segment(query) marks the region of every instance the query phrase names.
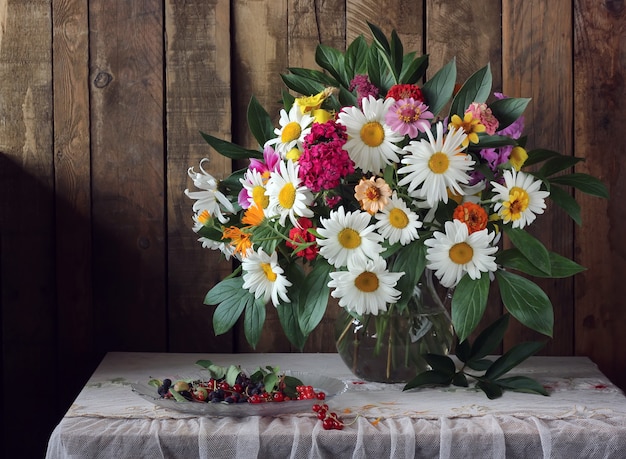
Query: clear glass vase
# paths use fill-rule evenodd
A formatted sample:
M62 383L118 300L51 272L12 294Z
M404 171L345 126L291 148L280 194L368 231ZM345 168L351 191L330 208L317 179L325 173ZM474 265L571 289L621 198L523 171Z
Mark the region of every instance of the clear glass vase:
M448 309L450 296L444 293L445 303L440 297L431 271L426 269L416 286L407 308L400 312L394 305L390 305L389 310L376 316L355 317L342 308L336 320L335 335L337 351L354 375L367 381L391 383L407 382L429 367L424 358L424 354L431 353L446 355L451 351L454 335L451 319Z

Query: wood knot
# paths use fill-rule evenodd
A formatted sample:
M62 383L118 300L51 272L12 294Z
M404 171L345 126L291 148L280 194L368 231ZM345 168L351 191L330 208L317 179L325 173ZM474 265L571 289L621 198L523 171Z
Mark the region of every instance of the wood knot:
M609 12L615 15L619 15L623 12L624 8L624 0L605 0L604 5Z
M94 84L97 88L101 88L100 89L105 87L112 81L112 77L109 73L100 71L96 76L94 80Z

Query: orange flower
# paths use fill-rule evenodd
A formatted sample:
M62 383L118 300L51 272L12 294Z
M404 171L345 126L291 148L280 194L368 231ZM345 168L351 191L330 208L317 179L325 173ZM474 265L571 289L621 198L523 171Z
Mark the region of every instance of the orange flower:
M241 220L244 224L252 226L258 226L263 220L265 218L263 209L256 205L251 205L244 213L244 215Z
M391 189L384 179L372 176L370 179L363 178L355 188L355 197L360 203L363 210L373 215L377 212L381 211L387 204L392 194Z
M488 217L487 213L483 207L477 204L470 202L466 202L458 206L457 206L453 214L454 219L456 219L466 224L468 228L469 234L479 231L487 227Z
M244 258L248 250L248 249L252 247L251 235L243 232L240 228L233 226L223 229L222 239L230 239L230 244L235 248L235 252L240 254Z

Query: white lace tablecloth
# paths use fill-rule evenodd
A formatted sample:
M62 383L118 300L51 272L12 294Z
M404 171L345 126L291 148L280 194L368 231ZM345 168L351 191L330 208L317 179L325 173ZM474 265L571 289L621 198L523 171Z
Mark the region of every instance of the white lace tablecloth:
M354 377L336 354L226 354L108 353L52 434L47 449L47 459L76 458L259 458L403 458L626 458L626 397L586 357L533 357L510 373L527 375L541 382L550 392L550 397L509 392L499 399L489 400L482 392L464 388L431 388L402 392L402 385L367 383ZM284 369L319 373L344 380L349 390L328 402L331 410L338 413L348 425L342 430L324 430L312 411L271 417L251 416L242 418L197 416L155 406L131 391L130 383L194 373L200 369L194 363L200 359L209 359L220 365L240 364L244 369L273 364Z

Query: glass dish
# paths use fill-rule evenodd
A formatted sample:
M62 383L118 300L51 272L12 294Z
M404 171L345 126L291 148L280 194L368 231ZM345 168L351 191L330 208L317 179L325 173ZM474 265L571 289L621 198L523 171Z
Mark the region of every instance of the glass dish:
M160 407L186 413L204 416L230 416L234 417L257 416L276 416L282 414L309 412L314 403L324 403L316 399L308 400L299 400L283 402L269 402L256 404L246 403L229 404L224 402L217 403L193 402L178 402L173 399L162 399L157 392L157 388L145 382L131 384L132 390L140 397ZM316 392L323 391L326 396L325 401L337 396L346 391L347 387L346 383L338 379L318 374L287 370L280 373L298 378L306 385L311 385ZM198 375L178 377L177 379L207 379L206 373L202 376Z

